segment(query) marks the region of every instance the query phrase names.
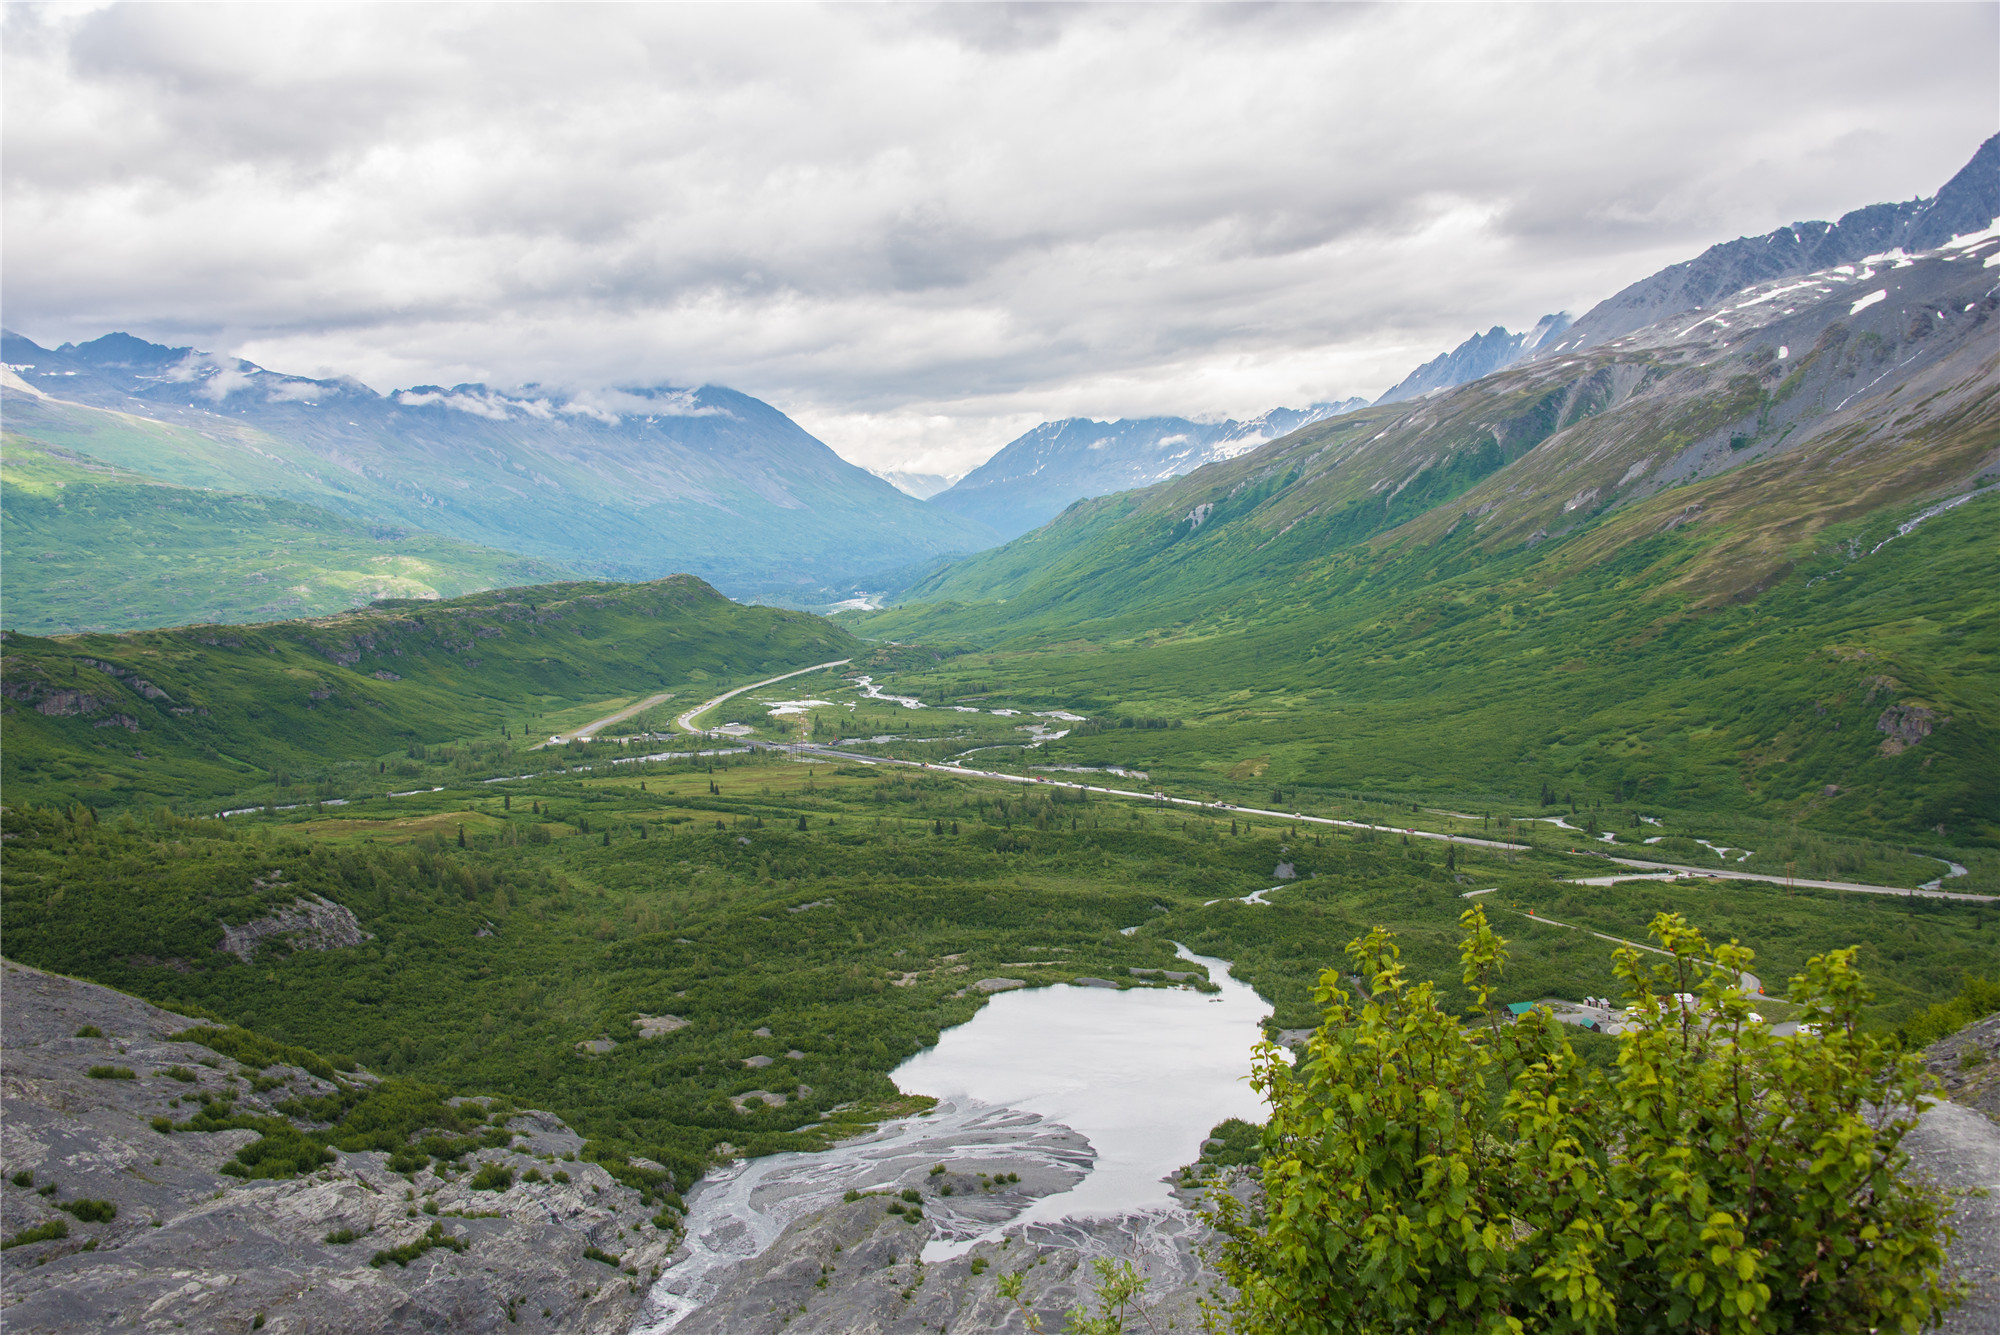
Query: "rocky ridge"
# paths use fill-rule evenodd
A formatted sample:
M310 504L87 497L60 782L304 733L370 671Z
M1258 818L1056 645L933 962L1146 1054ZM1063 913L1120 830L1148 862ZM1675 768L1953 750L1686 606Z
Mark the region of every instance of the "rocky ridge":
M176 1330L273 1332L556 1331L622 1335L639 1309L646 1283L668 1259L675 1237L654 1227L639 1194L577 1155L583 1139L550 1114L524 1111L506 1120L512 1144L473 1152L453 1172L438 1164L401 1175L380 1152L339 1153L317 1172L284 1180L243 1181L219 1170L259 1133L248 1129L160 1132L153 1119L186 1120L187 1104L227 1097L240 1112L275 1116L279 1101L334 1092L336 1083L295 1065L252 1071L198 1043L171 1037L203 1023L106 988L8 962L0 979L5 1005L0 1027L0 1152L6 1177L0 1185L0 1281L5 1281L0 1325L50 1333ZM488 1164L512 1177L505 1190L474 1190L477 1172ZM406 1260L370 1261L399 1247ZM361 1071L341 1078L353 1084L375 1079Z
M1377 405L1406 401L1440 390L1475 381L1514 364L1557 339L1571 325L1573 317L1564 311L1543 316L1531 330L1513 334L1498 324L1484 334L1474 334L1456 348L1424 364L1373 402Z
M1549 357L1582 351L1686 312L1701 310L1757 284L1857 262L1870 255L1895 250L1913 253L1945 247L1954 237L1983 229L2000 216L2000 134L1985 140L1968 163L1931 198L1871 205L1851 211L1833 223L1817 220L1796 222L1759 237L1746 237L1714 245L1694 259L1671 266L1634 283L1591 308L1560 340L1553 340L1534 355Z

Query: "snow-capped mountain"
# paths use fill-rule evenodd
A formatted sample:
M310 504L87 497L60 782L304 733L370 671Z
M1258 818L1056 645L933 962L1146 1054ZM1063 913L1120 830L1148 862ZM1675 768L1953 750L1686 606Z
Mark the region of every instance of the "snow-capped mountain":
M1741 238L1713 246L1694 259L1668 267L1629 286L1590 309L1563 337L1541 348L1541 355L1573 353L1626 335L1674 315L1701 310L1761 282L1808 274L1894 250L1915 254L1943 246L1954 237L1982 229L2000 216L2000 133L1980 145L1971 160L1929 199L1871 205L1846 213L1837 222L1799 221L1763 236Z
M1511 333L1498 324L1484 334L1475 334L1455 349L1423 365L1378 398L1376 404L1406 401L1434 391L1473 382L1533 354L1570 327L1574 318L1565 311L1543 316L1531 331Z
M1247 421L1202 422L1174 416L1103 422L1081 417L1043 423L1009 443L979 468L930 500L931 505L977 521L1010 538L1040 526L1079 499L1148 486L1192 471L1206 464L1233 458L1309 424L1367 406L1365 400L1316 403L1305 409L1278 408Z

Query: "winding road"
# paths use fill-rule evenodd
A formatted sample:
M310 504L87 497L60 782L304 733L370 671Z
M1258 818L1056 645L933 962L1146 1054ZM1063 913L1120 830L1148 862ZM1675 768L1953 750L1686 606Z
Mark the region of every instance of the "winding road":
M574 729L552 735L550 739L528 749L537 750L575 740L588 740L599 731L673 698L673 692L663 692L648 697L611 714ZM843 659L793 671L742 686L710 699L680 715L676 720L676 725L686 732L701 732L692 721L700 715L739 694L794 677L847 664L852 659Z
M680 715L675 722L683 731L694 733L705 731L695 726L694 719L740 694L798 676L849 664L852 658L832 661L778 675L737 688L712 698Z

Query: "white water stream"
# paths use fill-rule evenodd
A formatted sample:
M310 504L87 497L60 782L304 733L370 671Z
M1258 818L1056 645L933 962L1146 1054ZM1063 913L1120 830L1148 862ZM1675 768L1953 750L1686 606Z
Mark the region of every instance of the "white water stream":
M944 1201L925 1202L935 1234L923 1251L927 1262L963 1252L984 1236L1071 1219L1145 1216L1138 1229L1166 1222L1156 1217L1178 1212L1165 1177L1198 1157L1200 1143L1214 1124L1232 1116L1261 1122L1265 1109L1247 1082L1250 1054L1269 1008L1251 988L1229 977L1225 961L1192 955L1182 947L1180 957L1205 965L1221 992L1211 995L1187 989L1114 989L1062 986L1004 992L891 1074L900 1090L940 1098L931 1114L884 1123L877 1132L817 1154L782 1154L743 1162L708 1175L690 1196L685 1252L656 1283L634 1335L662 1335L726 1284L731 1267L766 1250L791 1222L835 1202L848 1189L881 1189L944 1161L1072 1181L1002 1222L939 1213Z

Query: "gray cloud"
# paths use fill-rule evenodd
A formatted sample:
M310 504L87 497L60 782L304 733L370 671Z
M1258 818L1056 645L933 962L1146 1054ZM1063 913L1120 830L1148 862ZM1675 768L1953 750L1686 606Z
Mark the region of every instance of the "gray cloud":
M1074 413L1234 413L1378 390L1474 330L1592 301L1715 240L1935 189L1994 127L1996 10L1977 6L1127 6L763 7L8 7L4 21L6 322L44 340L118 329L243 355L289 373L355 373L378 388L474 381L583 391L650 383L725 383L775 402L859 462L958 472L1037 419Z

